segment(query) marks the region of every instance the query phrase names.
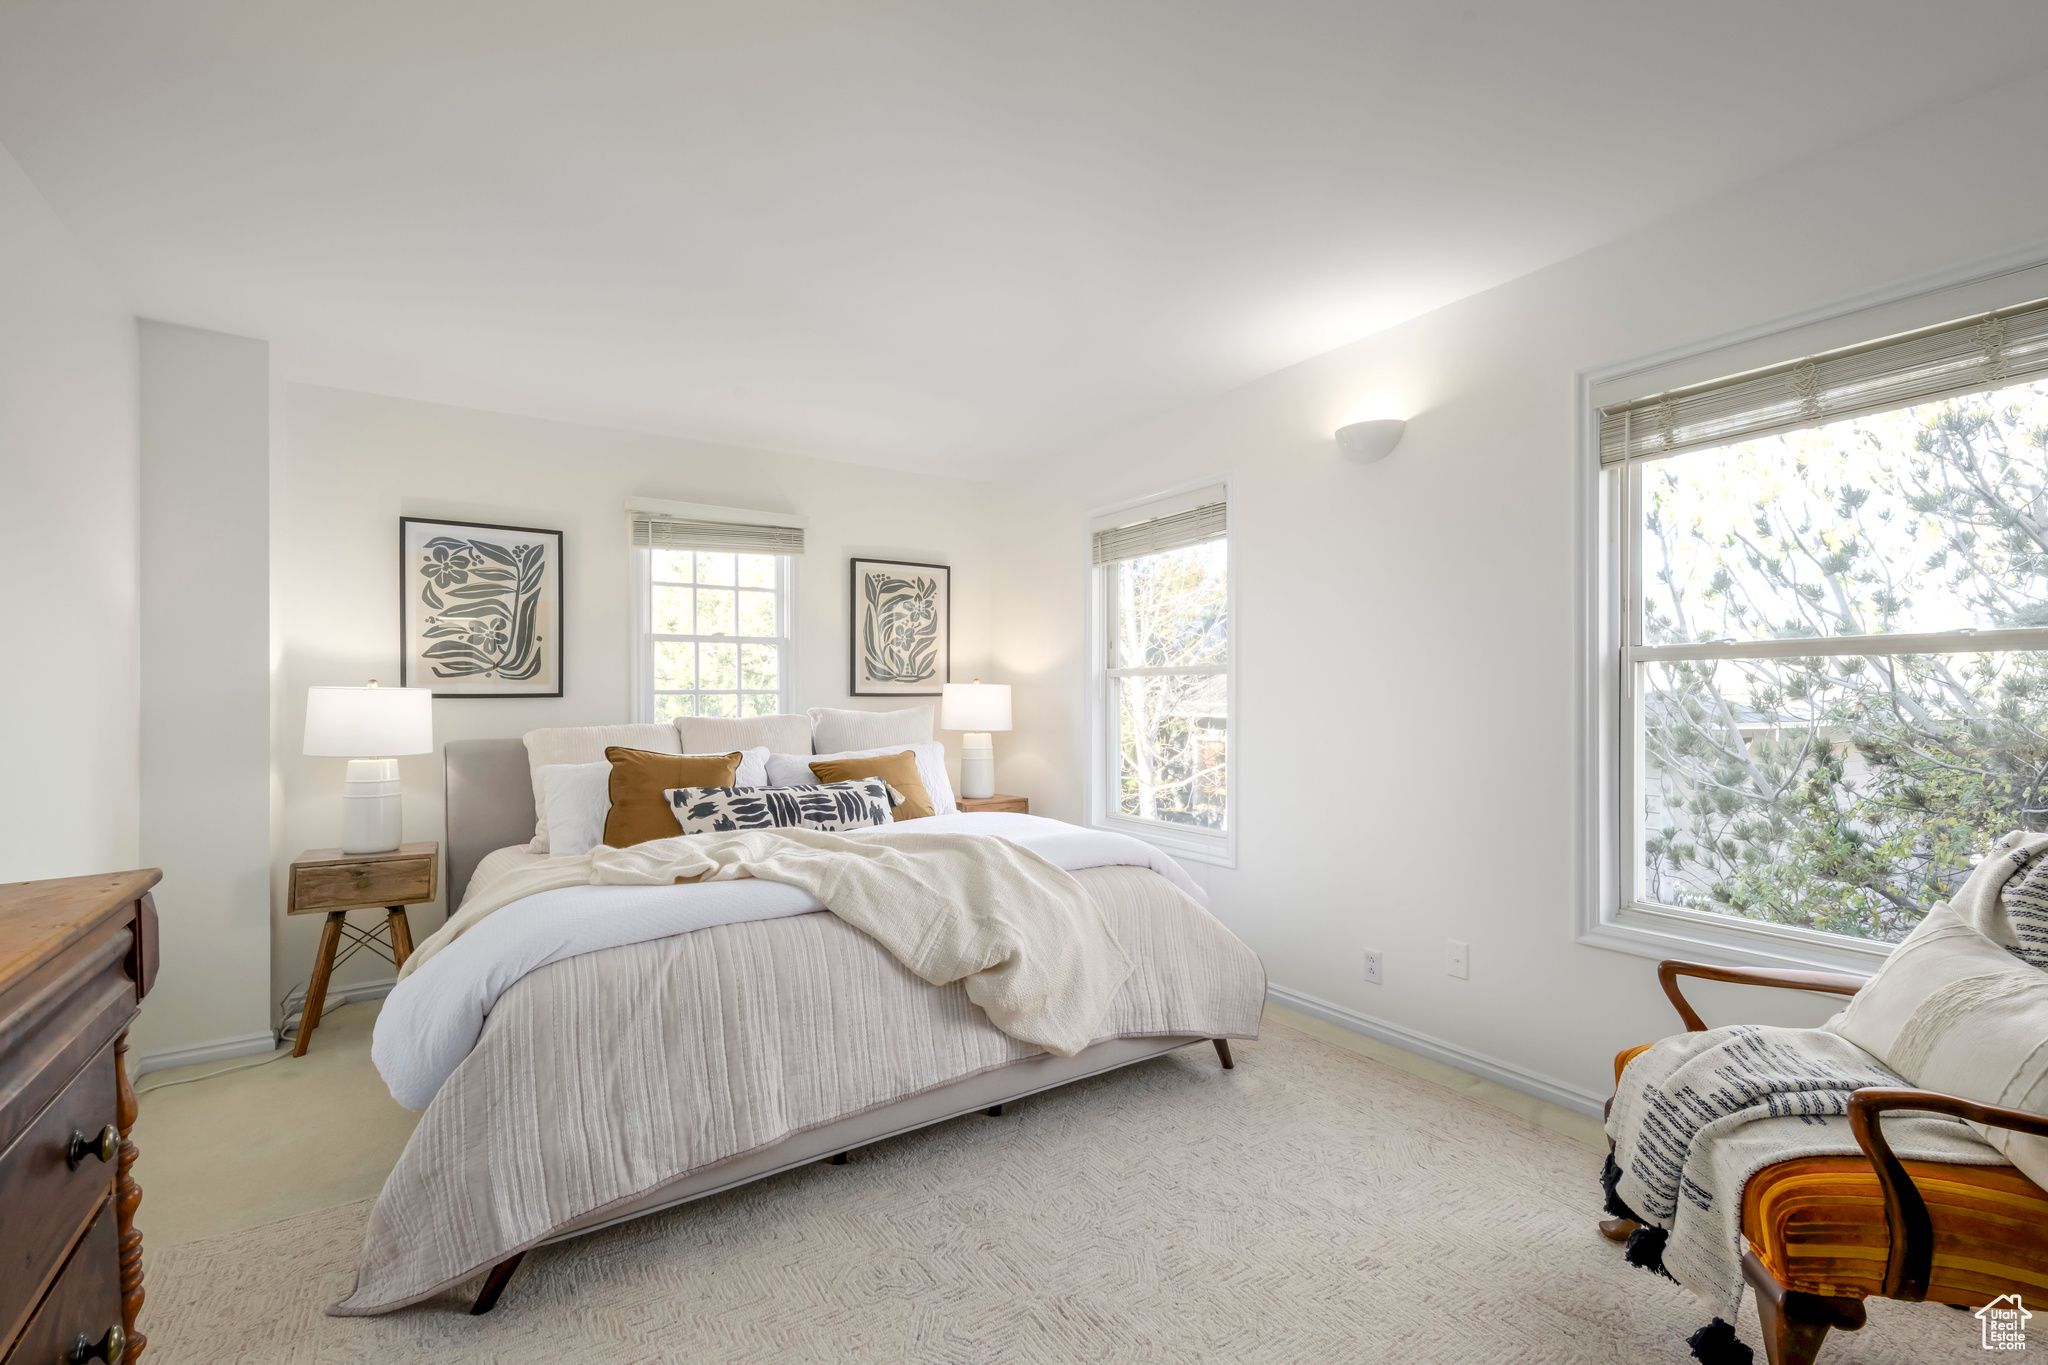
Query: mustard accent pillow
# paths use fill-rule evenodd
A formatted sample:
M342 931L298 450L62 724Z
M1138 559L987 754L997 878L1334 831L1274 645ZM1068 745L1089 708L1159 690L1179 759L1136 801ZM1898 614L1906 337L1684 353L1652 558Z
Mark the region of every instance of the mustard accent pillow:
M904 795L904 800L893 809L893 820L902 821L936 815L934 803L917 770L915 752L907 750L898 754L867 758L814 761L808 765L821 782L828 784L879 776Z
M604 824L604 845L620 849L653 840L679 836L682 832L664 793L676 787L732 786L743 755L739 751L720 756L681 756L614 746L604 750L611 767L609 783L610 808Z

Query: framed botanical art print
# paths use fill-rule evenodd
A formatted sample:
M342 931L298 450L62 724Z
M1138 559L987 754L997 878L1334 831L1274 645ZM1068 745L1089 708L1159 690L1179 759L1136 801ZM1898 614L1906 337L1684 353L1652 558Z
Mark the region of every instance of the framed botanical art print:
M401 685L432 688L436 697L558 697L562 695L562 575L563 535L561 531L401 517Z
M854 558L851 562L850 693L857 696L878 695L936 696L950 677L950 571L948 566Z

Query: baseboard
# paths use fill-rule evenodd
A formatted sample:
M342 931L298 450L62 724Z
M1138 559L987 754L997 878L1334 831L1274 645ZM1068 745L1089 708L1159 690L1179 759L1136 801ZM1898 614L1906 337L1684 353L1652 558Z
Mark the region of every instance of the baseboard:
M276 1036L268 1031L222 1038L183 1047L139 1054L133 1075L138 1077L152 1072L193 1065L224 1061L274 1050L277 1045Z
M348 1004L385 998L396 985L396 977L373 981L353 983L347 986L331 985L323 1004L323 1013ZM293 1028L303 1013L305 987L296 987L285 997L280 1028L285 1031Z
M1584 1115L1601 1117L1606 1096L1591 1094L1557 1080L1382 1019L1376 1018L1283 986L1269 985L1268 997L1273 1002L1331 1024L1486 1079Z

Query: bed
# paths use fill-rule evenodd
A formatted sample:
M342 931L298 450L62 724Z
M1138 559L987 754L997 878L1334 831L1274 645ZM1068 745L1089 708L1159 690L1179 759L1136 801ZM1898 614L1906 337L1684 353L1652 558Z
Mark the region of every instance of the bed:
M863 933L822 909L635 939L589 951L558 945L537 969L493 958L481 932L467 935L395 992L378 1024L461 1013L462 993L490 985L475 1035L422 1081L392 1082L403 1103L432 1098L373 1210L354 1290L327 1311L341 1316L386 1313L485 1277L470 1312L490 1312L528 1251L847 1152L927 1125L1001 1108L1024 1097L1193 1044L1213 1045L1222 1066L1232 1066L1227 1039L1256 1037L1266 981L1259 959L1201 907L1199 889L1157 852L1106 854L1097 834L1024 815L950 815L937 824L1005 836L1068 867L1114 932L1133 968L1090 1043L1071 1056L1057 1056L1001 1033L960 988L921 981ZM536 823L527 754L520 740L473 740L446 744L447 883L451 907L521 855ZM507 906L488 925L527 915L526 944L542 924L538 896ZM700 886L634 888L675 902ZM467 961L447 966L473 938ZM631 919L607 910L592 922Z

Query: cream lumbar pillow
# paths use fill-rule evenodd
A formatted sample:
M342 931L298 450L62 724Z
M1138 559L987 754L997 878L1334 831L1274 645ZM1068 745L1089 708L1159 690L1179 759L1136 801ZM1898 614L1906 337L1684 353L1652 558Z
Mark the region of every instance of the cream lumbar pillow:
M545 854L551 852L548 838L547 797L540 771L543 766L580 765L606 761L605 749L616 746L670 754L683 753L678 733L672 725L653 723L535 729L524 734L523 741L528 753L536 816L536 829L528 851Z
M929 742L933 740L934 709L930 704L883 712L813 707L808 713L812 726L814 750L818 755Z
M2048 1117L2048 974L1978 930L1947 902L1938 904L1842 1011L1824 1026L1870 1053L1919 1088ZM2048 1185L2048 1139L1971 1125L2037 1184Z
M678 717L672 722L686 754L711 754L765 747L774 752L811 752L811 721L802 715L773 714L764 716L729 718L707 717Z

